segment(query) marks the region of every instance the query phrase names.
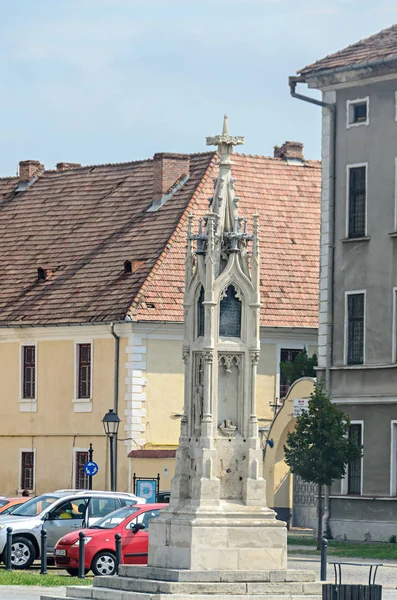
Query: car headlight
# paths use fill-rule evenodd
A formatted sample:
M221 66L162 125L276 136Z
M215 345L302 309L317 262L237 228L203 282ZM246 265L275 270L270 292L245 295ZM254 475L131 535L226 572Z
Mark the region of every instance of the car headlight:
M84 538L84 543L85 545L89 542L91 541L92 537L88 537L90 536ZM80 539L73 544L72 543L72 547L78 547L80 543Z

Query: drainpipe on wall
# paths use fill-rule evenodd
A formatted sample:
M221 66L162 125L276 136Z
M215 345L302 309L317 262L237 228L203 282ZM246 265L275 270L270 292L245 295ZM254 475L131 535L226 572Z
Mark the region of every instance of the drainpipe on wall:
M118 415L119 385L119 363L120 341L120 337L115 333L114 328L114 323L111 323L111 333L115 340L114 367L114 412ZM117 443L117 436L115 436L114 445L114 461L115 467L114 478L115 490L117 490L117 464L118 466L117 457L118 452Z
M289 83L291 96L300 100L328 109L331 116L331 142L329 162L330 180L329 203L329 235L328 258L327 297L328 301L327 322L327 338L325 387L328 394L331 394L331 373L333 338L333 317L334 295L334 255L335 207L336 152L336 105L325 102L300 94L296 93L296 86L298 82L307 83L302 77L289 77ZM324 496L324 512L322 522L322 536L327 538L329 515L329 501L330 487L326 485Z

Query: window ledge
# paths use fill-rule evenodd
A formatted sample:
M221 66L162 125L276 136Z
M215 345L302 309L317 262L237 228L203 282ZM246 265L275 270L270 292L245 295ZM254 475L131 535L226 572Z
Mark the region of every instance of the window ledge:
M397 501L397 496L373 496L354 494L344 494L336 495L338 494L333 494L328 497L331 499L335 499L358 500L370 500L374 501L378 500L385 501Z
M361 237L343 238L341 240L342 243L347 243L362 242L366 242L371 240L370 236L363 236Z
M393 231L395 232L391 232L387 235L389 235L389 237L393 238L397 238L397 231Z
M72 402L75 403L90 403L92 402L92 398L91 397L89 398L73 398Z
M74 399L72 400L73 404L73 409L75 413L91 413L92 411L92 399L90 398L77 398L79 399Z
M20 398L19 401L19 411L22 412L37 412L37 401L36 399L32 399Z
M377 369L390 369L397 368L397 363L389 363L387 364L363 364L347 365L335 366L331 366L330 369L335 371L340 370L355 370L372 369L376 370Z

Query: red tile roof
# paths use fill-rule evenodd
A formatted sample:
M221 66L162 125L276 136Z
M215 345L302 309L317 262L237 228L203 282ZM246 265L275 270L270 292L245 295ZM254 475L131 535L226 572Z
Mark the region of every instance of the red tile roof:
M311 64L298 71L299 75L315 75L320 71L337 68L342 68L354 65L363 65L381 59L390 59L393 57L397 58L397 24L381 31L380 32L351 45L346 48L341 50Z
M321 164L317 161L307 161L303 167L287 164L284 160L256 156L234 155L232 172L236 180L235 187L236 195L240 197L239 208L240 215L250 217L257 209L260 216L261 240L261 325L276 327L317 327L319 262ZM213 177L217 177L217 166L213 165L199 185L180 222L168 249L161 257L132 306L131 314L134 320L148 320L183 321L183 298L185 249L186 245L186 215L191 211L198 217L208 212L208 199L213 192Z
M208 199L213 192L213 179L217 174L215 153L190 154L190 179L156 212L146 212L153 199L153 160L111 165L75 168L67 171L46 171L24 192L15 193L17 178L0 179L0 325L28 325L101 322L124 320L128 312L134 320L183 321L184 258L186 243L186 216L192 210L197 217L208 211ZM233 175L236 179L236 192L240 197L239 214L249 217L257 209L261 217L262 270L261 277L262 304L261 325L287 327L317 327L320 209L320 162L308 160L303 167L287 164L284 160L254 156L234 155ZM45 281L37 281L38 267L47 269L50 277ZM134 265L132 274L124 275L124 260L132 260Z

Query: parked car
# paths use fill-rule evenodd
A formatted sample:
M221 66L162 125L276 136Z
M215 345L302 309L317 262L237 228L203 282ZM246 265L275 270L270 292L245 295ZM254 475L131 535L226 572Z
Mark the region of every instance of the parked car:
M168 505L164 503L153 504L139 505L121 508L100 519L93 525L83 530L85 537L85 561L84 565L86 574L91 568L95 575L113 575L116 570L115 534L121 534L122 548L122 564L147 564L148 546L148 525L150 520L158 516L161 509ZM57 543L54 551L55 565L60 568L64 568L71 575L77 575L79 564L79 536L77 532L72 532L62 537Z
M78 530L85 526L94 524L97 520L118 508L138 504L145 504L145 500L129 493L92 491L87 490L73 493L65 492L56 492L35 497L29 500L10 514L5 516L0 515L0 560L5 561L6 529L11 526L13 530L11 556L13 568L18 569L28 569L35 560L40 557L40 551L41 531L43 527L47 530L47 555L52 558L55 545L59 538L71 531Z
M16 497L4 498L0 499L0 515L4 515L8 514L23 504L31 498L27 497L23 497Z

